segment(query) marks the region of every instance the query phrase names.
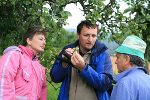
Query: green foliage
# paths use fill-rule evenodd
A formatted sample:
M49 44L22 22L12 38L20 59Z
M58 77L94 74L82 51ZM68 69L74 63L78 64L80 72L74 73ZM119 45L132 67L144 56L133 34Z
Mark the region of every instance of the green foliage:
M99 21L97 22L101 23L101 34L99 35L99 39L105 39L109 34L113 35L109 38L111 38L111 40L115 40L117 43L121 43L123 41L125 37L129 35L134 34L142 38L148 44L146 45L150 45L150 40L149 42L150 33L149 35L150 29L150 7L150 2L147 0L140 0L142 1L136 0L124 0L124 2L128 4L129 8L128 8L123 11L120 10L121 8L119 0L109 0L111 1L107 4L104 4L104 2L100 0L99 3L93 3L96 1L92 0L88 0L90 1L83 6L83 11L85 11L86 17L87 19L91 19L94 21ZM150 47L147 46L146 55L145 57L149 60L150 60L150 57L147 55L150 55Z
M106 38L108 34L112 34L111 39L112 40L114 40L119 43L124 40L122 40L122 36L126 36L130 34L134 34L141 37L145 39L145 40L148 45L150 44L149 37L150 18L149 7L150 5L148 0L141 0L143 1L135 0L124 0L124 2L128 4L129 8L125 9L124 13L120 11L121 6L118 0L110 0L106 5L105 0L72 0L57 0L53 1L49 0L29 0L31 1L25 0L21 1L17 0L1 0L0 7L0 20L1 18L0 27L1 32L0 37L0 41L4 41L5 42L0 42L1 47L1 51L0 52L6 47L10 45L17 45L23 41L22 39L24 34L25 34L27 27L31 24L42 24L44 28L45 27L48 27L50 31L52 41L56 39L60 41L59 37L63 36L64 32L62 32L62 26L66 24L66 19L68 19L68 16L71 16L70 12L66 11L64 11L65 6L68 4L72 3L79 4L82 6L86 19L90 19L94 22L98 21L101 25L101 33L102 33L99 38L101 39L105 39ZM9 38L14 35L15 38L17 34L17 37L18 41L14 41L7 38ZM147 49L148 54L150 54L149 50L149 46ZM44 5L49 5L49 8L48 8ZM58 42L64 44L63 41ZM58 45L55 46L58 47Z
M128 26L128 30L132 31L131 32L130 34L134 34L140 37L147 43L147 48L145 56L149 61L150 59L150 57L147 55L150 55L150 47L148 45L150 45L150 39L149 41L150 33L149 35L150 29L150 18L149 20L150 14L150 2L147 0L140 0L142 1L134 0L125 0L126 2L129 6L130 7L126 9L124 13L129 13L131 16L128 17L127 22ZM125 33L125 32L126 31L122 32ZM133 16L134 13L134 18Z
M71 43L76 40L76 36L75 36L76 34L75 33L71 33L67 32L66 31L62 29L63 30L57 31L59 32L55 31L55 34L52 34L47 37L47 43L45 51L42 55L40 59L41 59L41 62L45 67L50 68L51 68L54 62L54 61L58 55L58 54L64 46ZM57 33L57 37L56 35Z
M48 29L48 33L46 49L44 53L42 54L40 59L42 64L50 70L55 59L62 48L65 45L72 42L76 39L76 34L68 32L61 27L66 24L66 21L71 14L70 12L63 10L68 4L72 3L81 5L86 19L90 19L94 22L99 22L101 27L101 31L98 38L100 39L104 39L111 34L110 40L114 40L118 43L121 43L125 37L131 34L134 34L144 39L147 44L147 48L145 56L150 62L150 46L149 48L150 42L150 9L150 4L149 0L123 0L129 7L123 11L120 11L121 8L119 0L111 0L106 4L105 0L1 0L0 5L0 42L0 55L7 46L14 45L18 45L23 43L23 37L29 25L39 24ZM49 7L48 9L46 6L47 4ZM52 100L56 100L53 97Z
M24 0L23 1L17 0L1 0L0 7L0 20L1 18L0 27L1 32L0 37L0 41L5 41L0 43L0 44L2 48L1 52L4 48L5 48L10 45L17 45L21 43L22 43L23 39L23 35L24 35L27 29L27 27L31 24L36 23L41 23L40 21L40 17L42 17L43 13L42 8L43 10L43 5L44 3L39 0L30 1Z
M47 85L48 83L48 100L57 100L58 95L60 86L60 84L53 83L49 83L48 81Z
M48 69L46 75L47 75L47 79L48 93L48 100L57 100L58 94L59 94L60 84L52 82L49 76L49 73L50 69Z

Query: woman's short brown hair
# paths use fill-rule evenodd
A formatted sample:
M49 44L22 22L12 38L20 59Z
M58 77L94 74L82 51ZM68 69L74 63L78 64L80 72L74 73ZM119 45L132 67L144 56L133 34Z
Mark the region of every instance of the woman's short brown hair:
M46 29L39 25L34 26L36 25L32 26L30 26L27 30L27 31L24 37L23 45L27 46L25 45L27 45L26 39L28 38L32 39L35 34L42 34L46 37L47 37L47 33Z

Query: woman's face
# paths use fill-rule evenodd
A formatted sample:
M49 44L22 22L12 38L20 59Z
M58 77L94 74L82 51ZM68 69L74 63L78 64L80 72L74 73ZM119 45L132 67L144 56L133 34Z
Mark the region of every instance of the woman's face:
M37 54L38 54L44 51L44 49L46 44L46 40L44 35L42 34L38 34L36 33L33 37L32 39L28 38L27 39L27 46L31 49Z

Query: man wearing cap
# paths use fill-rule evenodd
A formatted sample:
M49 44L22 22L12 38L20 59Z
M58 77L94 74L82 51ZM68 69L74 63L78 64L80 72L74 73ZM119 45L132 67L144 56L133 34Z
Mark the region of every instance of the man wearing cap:
M110 100L150 100L150 77L147 73L145 69L143 68L144 64L144 55L146 47L146 43L143 40L136 36L132 35L131 35L127 37L123 42L116 50L116 57L117 57L115 62L117 65L118 70L119 74L115 77L115 81L117 82L113 89Z

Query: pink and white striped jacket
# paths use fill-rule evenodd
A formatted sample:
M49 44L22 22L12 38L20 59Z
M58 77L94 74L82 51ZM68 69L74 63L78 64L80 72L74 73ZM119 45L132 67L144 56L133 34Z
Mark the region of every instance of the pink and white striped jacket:
M1 56L0 61L0 100L46 100L47 98L47 87L46 82L45 69L39 62L36 56L34 56L34 52L25 47L20 45L20 46L17 47L15 46L8 47L4 52L3 56Z

